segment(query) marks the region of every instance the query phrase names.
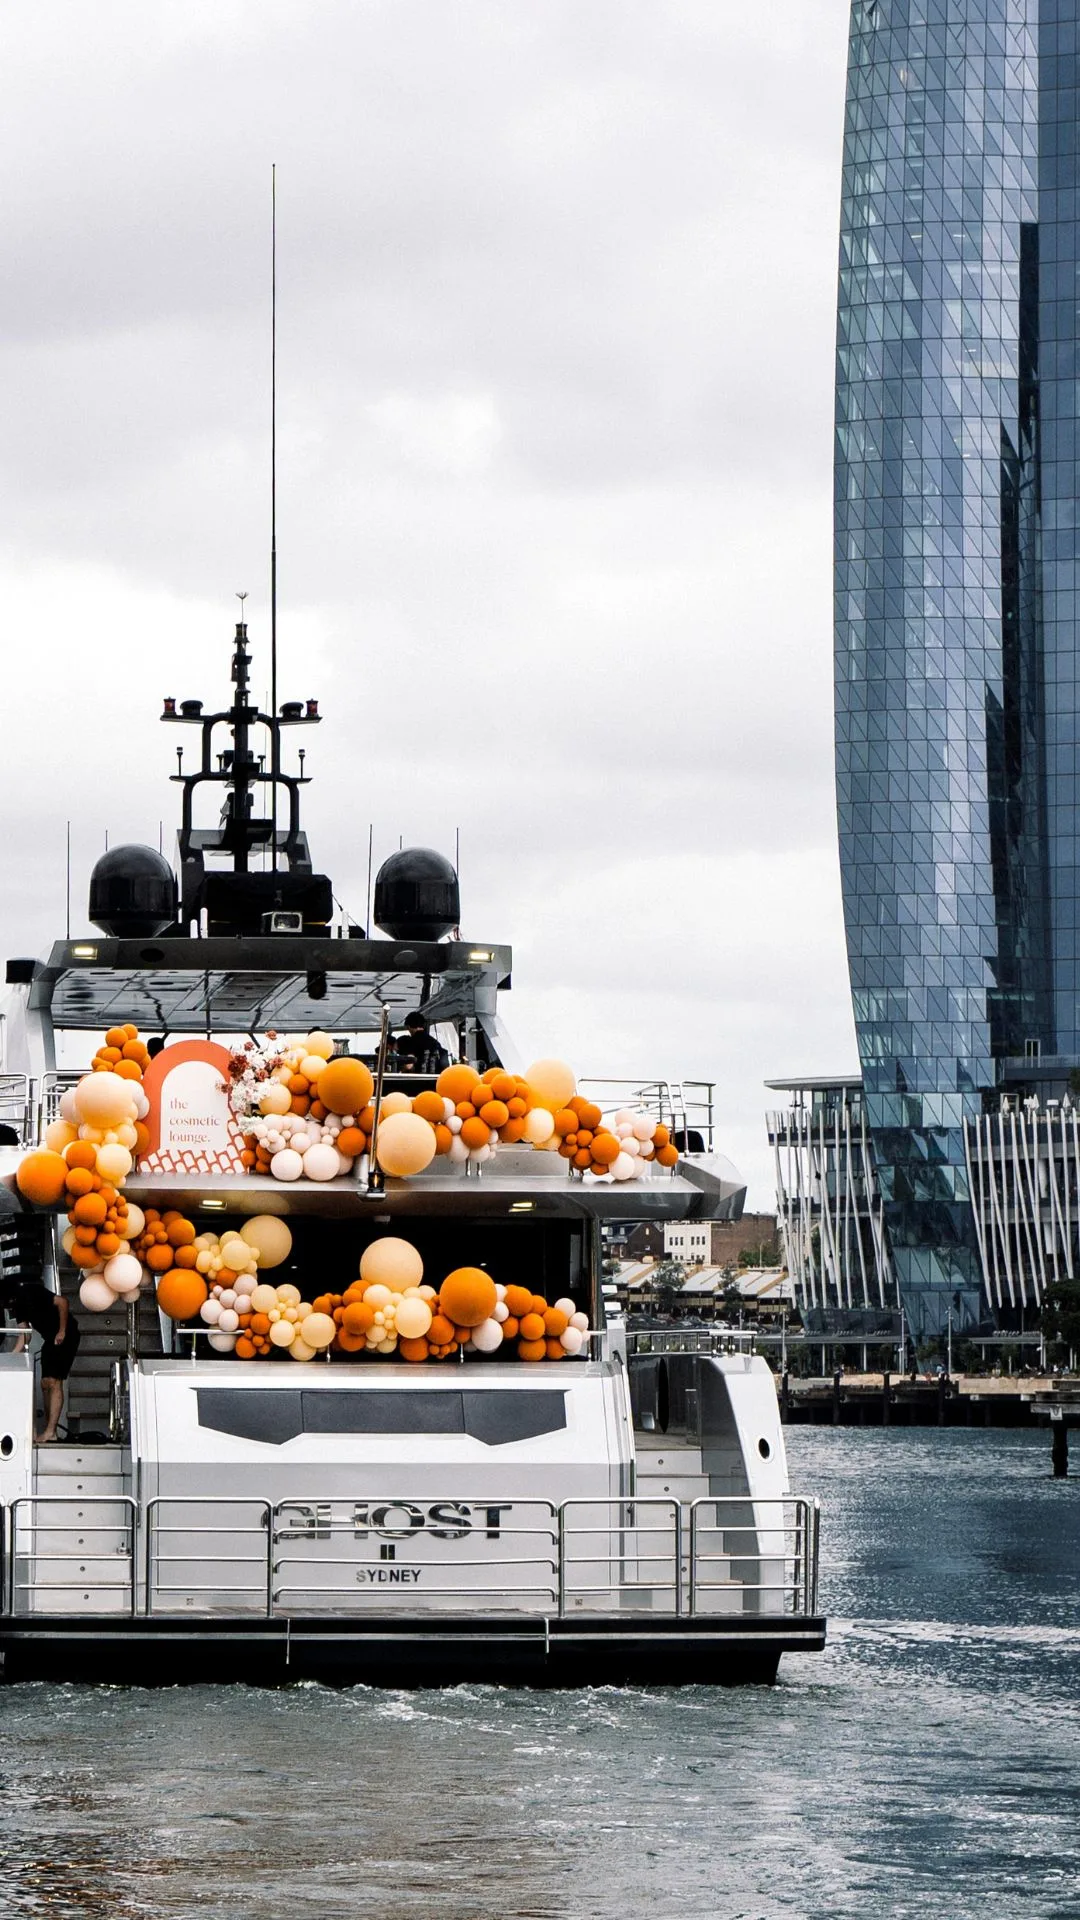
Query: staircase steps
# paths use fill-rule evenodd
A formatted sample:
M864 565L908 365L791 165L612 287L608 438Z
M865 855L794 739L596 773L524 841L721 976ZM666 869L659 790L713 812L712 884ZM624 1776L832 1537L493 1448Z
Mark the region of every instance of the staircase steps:
M62 1427L73 1440L81 1433L108 1432L111 1372L113 1363L127 1354L128 1310L123 1304L103 1314L89 1313L79 1305L77 1286L65 1280L64 1291L79 1322L80 1348L68 1380ZM161 1353L160 1325L152 1290L142 1292L136 1309L139 1352L144 1355Z

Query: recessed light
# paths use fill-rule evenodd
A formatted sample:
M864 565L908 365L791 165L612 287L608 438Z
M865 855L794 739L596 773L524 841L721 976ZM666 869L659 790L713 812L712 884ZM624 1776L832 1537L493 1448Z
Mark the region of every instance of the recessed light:
M490 962L493 957L492 950L475 948L471 950L468 955L468 959L470 963L476 963L480 964Z
M98 945L78 943L72 947L72 954L74 958L86 960L96 960L98 956Z
M211 1199L204 1199L200 1204L200 1210L225 1210L226 1202L222 1199L213 1198Z

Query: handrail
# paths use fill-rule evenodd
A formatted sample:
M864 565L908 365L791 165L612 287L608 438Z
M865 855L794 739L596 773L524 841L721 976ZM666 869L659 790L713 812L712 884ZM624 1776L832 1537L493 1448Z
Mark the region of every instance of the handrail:
M316 1591L327 1599L357 1592L354 1586L322 1584L319 1573L393 1562L393 1544L408 1546L408 1565L447 1578L417 1594L418 1601L508 1597L513 1605L549 1603L563 1619L577 1605L608 1595L614 1608L649 1587L653 1612L661 1590L670 1591L672 1614L698 1616L712 1594L777 1596L776 1612L810 1618L818 1607L820 1502L800 1496L707 1495L685 1502L673 1496L573 1496L558 1504L540 1499L445 1499L437 1527L387 1529L385 1515L422 1508L422 1496L354 1495L318 1498L291 1496L276 1502L258 1495L154 1495L142 1507L132 1495L26 1494L0 1508L0 1603L10 1616L22 1613L21 1593L57 1594L89 1586L115 1592L117 1582L17 1579L19 1552L41 1554L39 1542L76 1531L99 1536L123 1529L127 1613L153 1614L157 1600L174 1594L228 1594L239 1600L255 1594L264 1618L290 1612L287 1594ZM342 1535L361 1540L378 1534L383 1553L378 1563L332 1550ZM76 1506L120 1510L118 1520L50 1521L46 1513ZM162 1571L172 1566L200 1567L209 1579L165 1584ZM54 1555L60 1568L76 1559L112 1562L116 1555L91 1550ZM260 1568L252 1583L214 1577L217 1569ZM456 1562L440 1549L467 1540L477 1552ZM27 1508L34 1515L25 1549L20 1539L20 1518ZM164 1541L192 1537L189 1552L166 1551ZM711 1550L708 1535L722 1535L722 1551ZM307 1570L314 1579L292 1579L293 1569ZM310 1518L306 1527L290 1524L300 1512ZM316 1541L332 1551L305 1555ZM595 1570L595 1578L579 1577L577 1569ZM161 1511L180 1509L173 1522ZM475 1520L486 1509L496 1520ZM710 1577L722 1561L724 1577ZM450 1510L462 1513L461 1531Z
M16 1567L19 1549L18 1537L19 1509L27 1507L107 1506L126 1510L126 1546L128 1610L130 1618L137 1613L136 1555L140 1516L137 1501L129 1494L87 1495L74 1494L20 1495L9 1506L10 1521L7 1602L7 1612L14 1616L21 1610L16 1605L16 1589L23 1585L28 1592L51 1593L73 1591L99 1582L17 1582ZM85 1533L99 1534L117 1532L117 1524L76 1522L75 1524L34 1525L31 1530L31 1540L47 1534L70 1534L78 1524ZM114 1557L90 1552L80 1556L72 1553L56 1557L62 1562L80 1558L103 1561ZM116 1590L106 1584L105 1591Z

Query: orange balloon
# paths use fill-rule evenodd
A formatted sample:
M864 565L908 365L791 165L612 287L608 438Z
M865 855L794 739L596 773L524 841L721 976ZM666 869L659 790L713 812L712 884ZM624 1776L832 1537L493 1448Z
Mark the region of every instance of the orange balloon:
M92 1171L96 1166L97 1147L89 1141L75 1140L65 1150L64 1157L68 1167L84 1169Z
M568 1316L564 1311L554 1308L548 1308L543 1317L545 1331L548 1336L557 1338L564 1332L569 1324Z
M658 1149L655 1156L656 1161L665 1168L673 1167L677 1162L679 1157L678 1150L672 1145L667 1145Z
M427 1336L431 1345L441 1347L446 1345L454 1339L453 1324L444 1314L436 1313L433 1318Z
M352 1302L343 1309L343 1325L350 1334L363 1335L374 1325L376 1309L360 1300Z
M173 1250L167 1243L163 1245L154 1244L142 1256L146 1264L152 1272L165 1274L174 1266Z
M538 1361L546 1358L547 1350L546 1343L544 1339L530 1340L519 1340L518 1349L518 1354L521 1359L527 1361Z
M572 1110L567 1108L558 1110L554 1115L555 1133L561 1137L577 1133L578 1115Z
M174 1320L186 1321L195 1316L208 1297L208 1289L201 1275L192 1270L175 1268L161 1275L157 1287L157 1303L161 1311Z
M244 1360L251 1360L255 1358L256 1348L252 1340L244 1334L237 1339L233 1352L235 1357Z
M517 1094L517 1083L515 1077L501 1070L493 1075L490 1082L492 1096L496 1099L507 1102Z
M367 1136L359 1126L341 1128L335 1143L339 1152L349 1158L359 1157L367 1148Z
M57 1206L64 1196L68 1169L67 1163L60 1154L47 1149L41 1149L26 1155L20 1163L16 1176L19 1193L34 1204L45 1206Z
M480 1077L475 1068L465 1064L457 1064L444 1069L439 1075L436 1082L436 1092L443 1097L451 1099L455 1104L469 1098L472 1089L478 1084Z
M537 1312L531 1310L520 1320L520 1332L522 1339L526 1342L542 1341L545 1334L545 1326L543 1317Z
M490 1144L491 1130L485 1121L478 1117L464 1119L461 1129L460 1137L465 1146L471 1149L477 1149Z
M529 1290L517 1285L512 1285L507 1287L505 1295L505 1303L510 1314L519 1318L531 1310L532 1302L532 1296Z
M409 1362L418 1363L427 1359L430 1351L429 1341L424 1337L400 1339L398 1343L398 1351L401 1357Z
M517 1337L520 1329L518 1319L511 1315L502 1324L504 1342L509 1341Z
M108 1029L105 1038L105 1048L114 1049L121 1053L129 1037L126 1027L118 1026Z
M320 1073L317 1084L319 1101L332 1113L359 1115L373 1097L374 1085L372 1075L363 1061L349 1056L343 1056L327 1062Z
M93 1191L93 1176L89 1169L80 1166L74 1167L69 1166L66 1178L66 1185L68 1193L74 1198Z
M443 1155L448 1154L454 1137L448 1126L441 1123L435 1126L436 1146L436 1154Z
M508 1108L502 1100L492 1099L485 1102L479 1111L479 1116L492 1130L497 1130L506 1124L510 1117Z
M415 1097L412 1103L412 1111L432 1124L443 1123L445 1110L442 1097L433 1091L428 1090L421 1093Z
M168 1241L171 1247L177 1248L191 1245L196 1237L195 1227L190 1221L181 1217L170 1222L168 1229Z
M100 1258L95 1246L89 1246L77 1243L72 1246L69 1257L73 1264L79 1268L90 1268L99 1264Z
M343 1327L340 1327L334 1344L341 1350L348 1352L358 1352L366 1346L366 1340L363 1334L353 1334Z
M132 1059L122 1059L113 1064L112 1071L117 1077L135 1082L142 1082L142 1067Z
M473 1267L462 1267L451 1273L443 1282L439 1291L440 1313L454 1322L455 1327L472 1328L492 1316L498 1300L495 1283L484 1270Z
M605 1166L613 1164L620 1151L620 1143L617 1137L604 1129L595 1133L591 1144L593 1159Z
M185 1246L176 1249L174 1253L174 1262L177 1267L184 1268L195 1268L197 1259L197 1254L195 1248L191 1246Z
M558 1338L549 1338L545 1341L546 1357L551 1360L561 1360L566 1357L565 1352Z
M78 1197L72 1210L78 1224L101 1226L105 1220L108 1209L106 1201L100 1192L93 1192Z
M499 1131L500 1140L508 1144L516 1144L524 1137L525 1127L525 1121L521 1118L510 1118Z

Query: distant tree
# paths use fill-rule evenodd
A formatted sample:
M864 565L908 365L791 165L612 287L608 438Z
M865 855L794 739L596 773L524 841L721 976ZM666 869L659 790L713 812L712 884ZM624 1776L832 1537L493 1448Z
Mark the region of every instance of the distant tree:
M658 1303L669 1309L681 1291L686 1278L686 1267L680 1262L669 1258L657 1263L653 1273L653 1291Z
M1080 1348L1080 1282L1065 1280L1050 1286L1045 1293L1039 1328L1050 1344L1067 1352Z

